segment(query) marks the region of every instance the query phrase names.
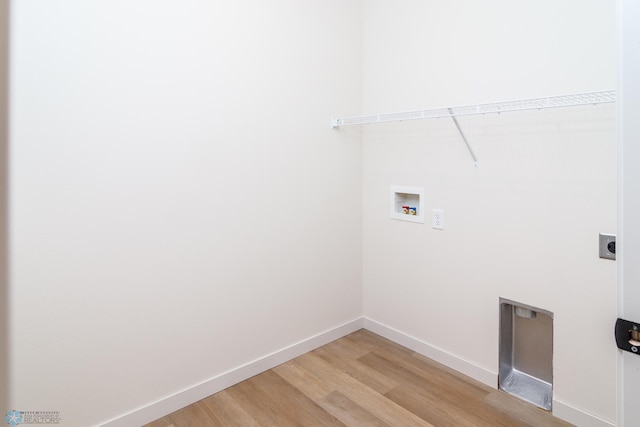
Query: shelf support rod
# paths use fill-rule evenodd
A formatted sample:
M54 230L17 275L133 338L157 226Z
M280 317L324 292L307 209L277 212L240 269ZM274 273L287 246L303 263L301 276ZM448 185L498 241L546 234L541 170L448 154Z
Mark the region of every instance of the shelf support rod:
M463 132L452 109L453 108L448 108L449 112L453 121L463 140L474 162L474 167L478 168L478 161L476 156L466 137Z

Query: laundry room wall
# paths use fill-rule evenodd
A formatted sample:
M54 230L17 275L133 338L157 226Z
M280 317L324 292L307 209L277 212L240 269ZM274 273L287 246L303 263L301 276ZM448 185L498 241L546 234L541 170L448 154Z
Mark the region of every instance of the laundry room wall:
M616 233L616 166L615 105L605 105L461 117L457 118L480 163L477 169L451 118L365 126L363 135L364 313L370 324L424 346L453 366L496 386L498 367L498 302L500 297L548 310L554 313L553 372L554 414L572 420L587 418L608 425L615 422L615 347L611 336L616 313L616 262L598 258L598 233ZM409 1L368 0L364 9L364 114L436 108L616 89L616 18L614 5L606 0L574 1ZM424 188L425 224L390 219L390 185ZM444 210L444 231L431 228L431 209Z
M97 425L176 396L242 366L362 317L361 148L359 131L333 132L329 119L338 109L360 110L362 98L362 13L360 1L297 2L292 0L231 2L130 0L103 1L61 0L23 0L13 3L11 39L11 261L11 408L23 411L56 411L65 426Z

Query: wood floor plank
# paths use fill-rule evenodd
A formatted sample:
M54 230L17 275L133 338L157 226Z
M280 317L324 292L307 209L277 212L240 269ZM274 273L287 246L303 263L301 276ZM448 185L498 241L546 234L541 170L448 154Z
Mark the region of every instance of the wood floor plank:
M490 406L492 409L509 414L509 416L531 426L560 427L571 427L571 424L553 416L548 412L542 409L538 408L523 401L500 390L494 390L485 397L484 403Z
M529 424L524 424L517 419L511 417L507 414L489 410L478 402L453 401L441 398L436 393L409 385L403 385L390 392L385 396L435 425L444 426L511 427L522 427Z
M376 426L379 425L384 426L388 425L377 418L342 394L334 390L323 381L312 373L295 365L291 362L287 362L273 369L273 371L282 377L287 381L321 406L322 408L348 426L372 425Z
M391 425L384 422L354 402L342 393L336 391L331 393L326 397L321 399L323 408L335 416L348 426L392 427Z
M294 359L294 364L313 373L331 387L340 392L381 420L392 425L413 426L430 426L430 424L385 397L374 390L368 387L344 372L337 370L313 352L311 352Z
M215 426L214 421L209 417L207 413L199 402L197 402L179 411L175 412L169 415L169 417L175 427L209 426Z
M228 394L253 418L262 426L290 426L295 425L295 421L287 411L282 411L281 407L276 403L272 397L260 390L255 382L254 377L227 389Z
M507 411L496 411L486 405L485 400L489 393L473 388L461 387L459 383L460 379L454 376L439 378L418 375L403 366L394 363L374 353L370 352L359 360L377 370L396 379L401 384L385 396L424 419L435 425L442 426L468 426L513 427L530 425L521 417L515 417Z
M355 359L341 357L339 351L334 349L322 347L314 351L316 354L336 368L344 372L381 394L386 393L400 384L390 378L381 374L375 370Z
M346 337L347 339L360 341L373 353L381 355L387 359L409 370L415 374L434 381L442 380L447 384L451 384L453 375L455 386L466 389L470 392L477 393L480 398L493 390L489 387L432 360L428 359L428 362L418 357L417 353L370 332L371 331L362 330Z
M371 352L360 358L358 361L383 374L394 380L399 384L406 385L413 385L419 388L432 391L436 393L443 398L458 402L463 401L468 402L481 402L484 397L488 394L488 391L473 387L461 387L460 380L455 377L443 375L429 375L429 372L422 369L417 369L416 365L405 363L403 359L398 359L382 353Z
M437 385L429 379L419 376L402 366L396 364L372 352L359 359L360 361L398 381L401 385L389 392L385 396L395 402L429 422L435 425L465 426L482 425L481 414L475 411L482 409L482 399L486 394L478 395L465 389L454 388L450 389Z
M377 354L394 363L408 370L414 374L428 380L438 386L442 386L446 390L453 390L466 393L471 399L473 395L479 400L493 390L489 387L440 364L434 361L430 360L428 362L416 357L416 353L407 349L401 348L396 344L390 345L388 341L379 336L381 346L375 348L369 353ZM367 339L377 339L375 337Z
M320 407L317 403L310 399L296 388L274 372L268 371L254 377L250 380L256 384L258 389L262 391L267 395L274 398L272 404L279 410L286 411L290 417L294 420L297 425L314 425L344 427L343 423Z
M290 361L276 367L272 370L279 375L285 380L291 384L311 399L315 401L319 401L334 391L335 389L326 384L323 380L312 373L296 365L294 361Z
M220 392L206 398L201 401L205 409L211 418L217 425L226 426L251 427L258 427L261 425L231 397L225 390Z
M486 391L488 394L495 389L487 385L474 380L468 376L444 365L416 352L412 352L412 357L419 360L421 363L417 365L431 373L437 373L438 376L452 376L458 378L461 384L469 385L475 388Z
M331 352L333 354L339 354L341 358L357 359L365 354L371 350L368 348L363 348L362 346L354 345L354 342L350 340L345 337L343 337L326 345L321 347L321 348Z
M458 411L448 405L444 405L432 396L426 396L422 393L415 393L413 388L404 386L396 388L385 395L386 397L435 426L440 427L479 427L470 421Z

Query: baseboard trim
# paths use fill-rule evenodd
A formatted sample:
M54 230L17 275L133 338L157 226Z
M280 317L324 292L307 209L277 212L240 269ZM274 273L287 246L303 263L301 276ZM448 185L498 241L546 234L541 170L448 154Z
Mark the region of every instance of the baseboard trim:
M412 350L485 384L493 388L497 388L498 378L497 374L474 364L434 346L379 322L369 318L363 318L363 324L364 328Z
M555 399L553 401L553 408L552 412L554 416L577 426L582 427L615 427L615 423L610 422L591 414Z
M146 424L218 392L258 374L273 368L283 363L363 328L363 319L359 318L334 328L326 331L236 368L198 384L175 393L160 400L101 424L102 427L128 427L134 425L142 425Z
M212 378L101 424L101 427L126 427L146 424L263 372L358 330L364 328L453 369L493 388L497 388L497 374L393 328L369 318L359 318L316 335ZM555 399L553 403L553 415L580 427L615 427L615 424Z

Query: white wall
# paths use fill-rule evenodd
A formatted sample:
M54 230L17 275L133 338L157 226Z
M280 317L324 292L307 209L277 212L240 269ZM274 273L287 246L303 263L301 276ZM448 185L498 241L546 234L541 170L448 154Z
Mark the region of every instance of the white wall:
M0 172L0 295L0 341L0 412L8 406L9 383L8 346L9 333L8 298L7 267L7 183L7 167L8 126L8 41L9 15L8 2L0 2Z
M616 263L598 258L598 233L616 231L616 167L615 106L604 106L466 117L459 120L481 164L477 170L452 122L444 119L366 127L363 138L364 306L365 316L495 375L498 369L498 299L504 297L554 312L554 395L556 407L575 409L609 422L615 421L615 351L611 336L616 307ZM606 0L576 1L417 1L368 0L364 10L364 114L451 106L589 91L615 89L615 5ZM432 230L428 221L423 225L389 219L389 188L391 184L424 187L427 217L433 208L444 208L445 231Z
M15 410L59 410L65 426L93 425L113 418L321 332L362 316L361 149L359 131L334 132L328 118L339 110L361 110L361 1L300 2L292 0L238 2L127 0L87 2L82 0L21 0L13 3L11 58L11 214L12 406Z
M637 166L640 159L640 151L638 144L640 137L640 125L637 120L640 113L640 30L637 23L640 18L640 6L637 2L629 0L619 0L618 5L620 39L618 64L619 68L618 90L619 96L618 108L619 155L618 159L619 175L619 216L617 248L620 254L618 269L619 298L618 303L618 316L635 322L640 321L640 266L638 262L640 255L640 170ZM618 351L618 427L630 427L637 424L637 403L640 398L640 358L630 352Z

